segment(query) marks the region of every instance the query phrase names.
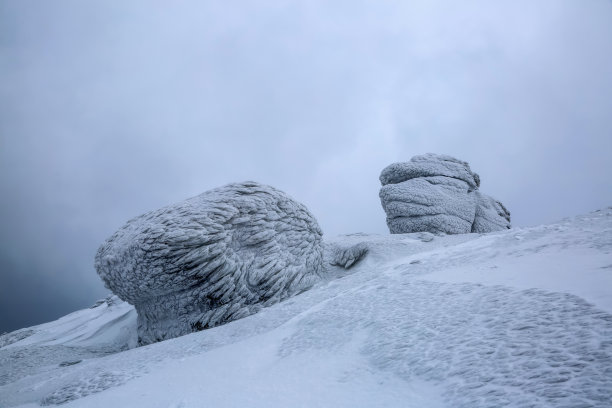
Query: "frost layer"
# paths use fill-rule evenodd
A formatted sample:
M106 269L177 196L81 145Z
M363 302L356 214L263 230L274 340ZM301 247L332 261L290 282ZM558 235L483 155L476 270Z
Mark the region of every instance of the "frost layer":
M450 156L430 154L415 156L409 162L393 163L382 170L380 177L382 187L379 194L382 205L387 215L387 224L391 233L406 233L426 231L436 233L459 234L473 232L480 233L496 231L510 228L510 214L503 204L479 191L480 181L478 174L472 172L468 163Z
M273 304L311 287L321 276L323 269L323 252L322 233L316 220L304 206L275 188L253 182L245 182L223 186L176 204L153 211L130 220L100 247L95 258L95 267L107 287L124 300L134 305L137 311L139 343L146 344L216 326L255 313L262 307Z

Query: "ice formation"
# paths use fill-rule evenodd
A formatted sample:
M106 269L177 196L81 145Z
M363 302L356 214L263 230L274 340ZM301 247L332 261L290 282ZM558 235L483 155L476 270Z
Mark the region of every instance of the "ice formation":
M395 163L388 166L381 172L380 179L382 186L379 195L387 217L387 224L391 233L406 233L426 231L434 233L461 234L473 232L482 233L506 229L510 229L510 214L503 204L479 191L480 181L478 174L472 172L468 163L446 155L429 154L414 156L409 162Z
M335 248L325 251L321 230L316 220L305 207L275 188L253 182L228 184L195 197L139 216L129 221L103 244L96 255L95 266L105 285L122 299L134 305L138 313L139 344L146 344L219 325L254 313L263 307L273 304L308 289L321 278L325 270L323 259L326 252L330 254L329 263L350 267L365 251Z

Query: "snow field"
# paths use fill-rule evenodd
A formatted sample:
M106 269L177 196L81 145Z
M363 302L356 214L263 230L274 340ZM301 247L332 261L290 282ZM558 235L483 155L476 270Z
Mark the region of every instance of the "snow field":
M66 403L65 407L141 406L167 408L213 406L320 407L612 407L612 287L608 284L612 270L612 210L607 209L551 225L482 235L442 236L423 234L380 236L357 234L337 238L342 245L365 241L369 249L368 256L345 274L249 317L216 328L151 345L104 355L96 337L113 337L95 328L99 312L93 309L72 314L82 327L90 319L88 333L98 333L75 342L66 322L45 324L46 336L41 335L39 326L27 337L0 348L0 377L5 379L0 388L0 407ZM126 318L119 323L105 326L119 334L132 323ZM69 357L83 362L60 368L59 364ZM122 305L108 305L104 311L114 314ZM50 343L54 329L60 334Z

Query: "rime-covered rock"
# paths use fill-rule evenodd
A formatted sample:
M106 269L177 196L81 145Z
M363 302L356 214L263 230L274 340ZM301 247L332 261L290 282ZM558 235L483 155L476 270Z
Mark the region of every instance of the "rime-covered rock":
M463 181L473 190L479 186L479 179L478 175L472 172L468 163L447 155L438 155L429 153L423 155L415 156L408 162L404 162L394 163L388 166L381 172L380 179L382 185L397 184L412 179L427 177L435 177L442 176Z
M325 270L322 232L316 220L304 206L275 188L253 182L247 182L222 186L176 204L144 214L129 221L100 247L95 258L95 266L105 285L122 299L134 305L138 313L139 343L145 344L211 327L255 313L260 309L308 289L320 279ZM328 262L349 266L356 261L342 251L335 251ZM359 258L366 252L358 252L352 258Z
M326 258L329 265L341 267L345 269L349 269L357 262L364 257L369 250L368 246L364 243L358 243L355 245L346 247L335 244L326 244Z
M476 191L476 199L477 203L474 223L472 227L472 232L484 233L511 228L510 217L510 213L500 201L498 201L491 197Z
M510 214L501 203L479 192L480 177L471 170L468 163L446 155L429 154L413 157L409 162L395 163L388 166L381 172L380 179L382 186L379 195L387 217L387 224L391 233L406 233L426 231L434 233L460 234L474 232L487 232L510 228Z

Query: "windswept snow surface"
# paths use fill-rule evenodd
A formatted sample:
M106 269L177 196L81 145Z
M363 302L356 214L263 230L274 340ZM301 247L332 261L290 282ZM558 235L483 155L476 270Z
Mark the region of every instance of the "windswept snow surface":
M612 407L612 208L549 225L491 233L442 236L420 233L387 236L356 234L335 238L339 245L365 243L369 254L344 275L331 277L305 293L223 326L134 349L135 316L131 306L112 299L94 308L77 312L53 322L0 337L0 407L64 404L68 407L368 407Z

